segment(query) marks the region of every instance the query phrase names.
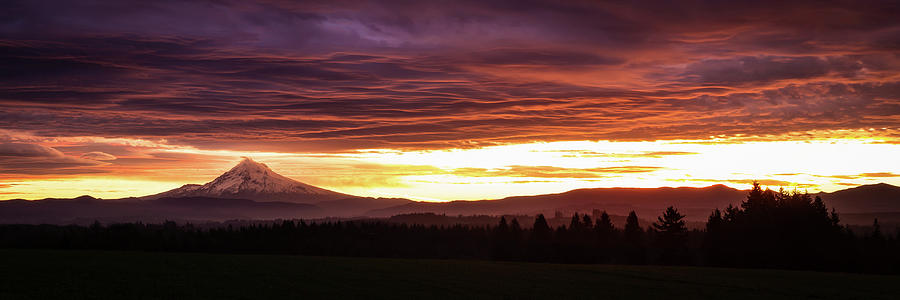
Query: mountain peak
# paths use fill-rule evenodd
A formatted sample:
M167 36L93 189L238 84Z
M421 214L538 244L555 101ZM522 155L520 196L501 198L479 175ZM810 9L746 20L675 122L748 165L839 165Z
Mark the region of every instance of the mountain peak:
M262 176L267 176L270 174L279 175L273 171L266 165L262 163L257 162L248 157L241 157L243 158L240 162L227 172L223 175L231 173L237 173L249 175L252 174L256 174Z
M240 167L259 167L263 168L268 169L268 166L263 163L257 162L252 159L252 158L244 156L241 156L242 160L235 166L235 168Z
M266 164L255 161L248 157L242 157L241 161L228 171L213 180L201 186L197 185L186 185L181 188L148 197L149 198L197 196L219 198L236 198L260 201L283 201L303 203L307 203L351 197L351 196L320 188L297 181L281 175L270 169Z

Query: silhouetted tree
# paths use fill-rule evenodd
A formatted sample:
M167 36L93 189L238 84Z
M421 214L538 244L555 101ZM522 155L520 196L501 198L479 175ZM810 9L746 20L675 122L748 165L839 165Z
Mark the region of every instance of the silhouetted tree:
M618 242L616 238L616 230L609 216L606 211L597 212L598 219L596 220L594 228L596 233L597 243L597 253L598 257L597 260L601 262L612 262L613 260L615 246Z
M883 240L884 236L882 235L880 226L877 218L874 218L873 225L873 230L871 236L871 238L879 240Z
M581 222L585 230L586 229L591 229L593 225L592 223L593 223L590 216L586 214L582 215L582 222Z
M661 251L659 261L664 264L677 264L684 263L687 258L687 251L686 247L687 237L687 230L684 218L673 206L669 206L665 211L663 215L657 218L657 221L653 224L653 228L659 232L656 235L656 241Z
M511 255L510 259L515 260L522 259L523 247L523 239L522 241L523 230L520 225L519 221L514 217L510 223L510 241Z
M665 211L663 215L658 217L657 220L653 225L656 230L660 231L661 234L680 238L687 232L685 221L683 220L685 216L680 214L673 206L669 206Z
M528 257L534 261L546 261L550 259L551 250L550 250L552 231L543 214L538 214L533 225L528 248Z
M581 224L581 219L578 213L577 212L573 214L573 215L570 222L569 228L571 231L576 232L581 231L584 227L582 223Z
M606 211L602 211L599 216L596 222L595 227L602 242L607 242L612 236L616 230L609 216Z
M806 193L764 190L755 182L746 200L738 208L729 206L725 211L720 224L717 218L711 217L708 225L707 240L715 239L707 244L709 252L721 254L708 256L715 264L735 266L770 267L824 268L829 267L822 262L839 255L840 237L841 231L836 213L829 214L824 202L819 198L814 199Z
M498 232L506 232L509 230L509 226L507 223L505 216L501 216L499 223L496 229L497 229Z
M703 248L707 261L713 264L719 264L723 262L725 255L725 247L724 224L726 222L720 209L715 209L710 215L706 224L706 234L703 243Z
M644 232L639 223L638 218L635 212L632 210L626 218L626 223L624 227L624 249L627 262L633 264L643 264L646 260L646 250L644 245L643 236Z
M709 217L706 225L706 229L708 233L714 232L718 232L721 228L724 221L722 215L721 211L715 208Z
M493 241L492 257L496 260L508 260L512 258L511 249L512 239L510 233L510 229L507 223L505 216L501 216L498 226L495 229L492 243Z
M514 217L510 223L510 228L512 232L521 232L521 226L517 219L515 218Z
M551 229L545 218L543 214L538 214L535 219L535 221L533 227L533 231L535 235L549 235Z
M448 224L424 225L414 222L394 223L390 221L364 220L310 222L302 220L254 221L230 221L226 224L210 225L179 224L170 220L160 224L127 223L123 224L92 222L82 226L28 225L0 224L0 248L37 248L239 253L270 253L327 256L362 256L412 258L492 259L576 263L610 262L640 264L652 258L661 263L691 263L740 267L804 269L899 274L900 267L900 230L895 234L885 234L879 220L873 220L872 227L852 228L861 232L857 234L840 224L834 209L828 210L823 200L805 193L764 190L756 184L741 205L712 210L704 231L686 231L683 216L671 207L644 232L635 211L629 213L622 233L614 227L607 212L597 210L591 219L581 213L573 216L568 228L560 225L555 232L543 215L535 216L533 228L523 229L516 218L479 216L475 219L490 221L481 225ZM447 216L423 214L427 218L443 218ZM553 219L555 225L567 220Z
M635 244L642 243L642 239L643 231L639 224L638 218L636 215L635 211L631 211L626 219L626 223L624 229L625 240L630 243Z

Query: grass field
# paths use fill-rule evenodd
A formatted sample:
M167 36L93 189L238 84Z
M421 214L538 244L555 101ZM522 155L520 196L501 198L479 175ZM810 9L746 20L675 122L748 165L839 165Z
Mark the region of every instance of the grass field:
M320 298L450 298L461 299L484 298L546 298L665 299L900 299L900 277L834 273L682 267L579 265L467 261L248 255L227 255L86 251L0 250L0 299L262 299L285 298L301 299Z

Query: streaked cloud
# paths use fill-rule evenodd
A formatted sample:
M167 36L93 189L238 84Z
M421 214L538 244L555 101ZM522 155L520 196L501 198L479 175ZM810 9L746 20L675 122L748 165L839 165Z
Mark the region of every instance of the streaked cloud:
M635 173L652 172L662 167L634 166L627 166L596 168L567 168L548 166L522 166L514 165L501 169L463 168L455 169L451 174L466 177L521 177L544 178L601 178L616 174L627 173Z
M875 133L897 140L900 109L897 101L900 60L896 56L896 8L876 1L867 6L847 3L732 3L719 5L666 3L615 5L587 2L552 2L464 1L452 4L432 1L367 3L352 1L322 5L275 2L100 3L81 5L60 1L51 9L29 1L9 3L0 31L0 63L5 66L0 87L0 127L48 136L90 136L159 139L205 149L262 148L272 151L341 151L372 148L443 149L540 141L702 139L710 136L777 135L814 130L884 129ZM206 16L199 27L195 15Z
M116 158L115 156L107 153L97 151L93 151L91 152L85 153L80 156L81 158L99 161L104 161L115 160Z
M884 1L744 1L675 3L668 1L617 3L598 1L333 1L326 3L286 1L214 1L154 2L8 1L0 13L0 169L2 178L44 180L108 176L143 184L142 191L155 189L149 182L164 184L208 181L242 154L277 160L293 175L316 184L362 192L364 188L386 195L411 195L409 190L423 189L422 198L438 199L457 190L418 186L413 182L482 182L468 194L498 195L493 177L508 177L503 182L532 182L534 192L589 186L601 179L628 186L665 185L667 180L728 179L736 186L766 175L782 183L814 182L819 187L893 179L898 170L836 166L827 171L799 156L754 148L758 144L808 142L859 140L853 151L886 153L880 145L900 145L900 7ZM722 169L735 149L746 155L763 152L779 163L794 163L776 157L781 154L803 162L797 171L771 164L739 175L730 171L685 174L683 162L715 161ZM590 141L638 147L597 149ZM543 149L543 145L570 142L582 147ZM703 148L698 145L743 144L745 148ZM471 153L467 163L453 153Z
M102 163L91 160L68 156L55 149L35 144L15 143L0 143L0 169L4 170L0 174L80 174L99 173L104 171L93 168L81 168L84 167L96 166Z

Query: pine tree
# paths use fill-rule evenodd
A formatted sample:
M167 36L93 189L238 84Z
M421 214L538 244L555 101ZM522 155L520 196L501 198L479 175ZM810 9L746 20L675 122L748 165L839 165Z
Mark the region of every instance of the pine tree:
M506 232L509 230L509 226L506 221L505 216L501 216L501 218L497 227L497 231L500 232Z
M501 216L499 223L495 230L493 238L493 242L492 257L498 260L507 260L512 257L511 253L511 249L512 239L510 235L509 226L504 216Z
M552 231L543 214L538 214L535 219L528 247L528 256L531 260L538 261L546 261L550 259L550 243Z
M510 223L510 228L512 232L520 232L521 230L521 226L517 219L515 218L514 217Z
M676 264L685 262L686 256L686 241L687 230L684 218L674 207L670 206L666 210L662 216L658 217L653 226L658 232L657 241L662 251L660 258L660 262L664 264Z
M631 211L626 219L626 223L624 229L624 233L626 241L630 243L636 244L640 244L642 239L643 231L638 222L638 218L636 215L635 211Z
M664 234L675 235L683 235L687 230L685 222L683 220L684 216L679 213L673 206L669 206L664 213L663 216L658 217L657 221L653 225L654 228Z
M706 230L708 234L718 233L724 221L721 211L717 207L711 214L708 218L706 226Z
M582 224L585 229L590 230L592 227L593 226L591 218L588 214L583 214L582 217Z
M581 218L580 218L578 213L576 211L572 217L570 223L569 229L574 232L576 232L580 231L583 227L581 222Z
M706 234L702 244L706 255L709 262L715 265L720 265L726 262L723 258L726 252L727 244L725 240L726 238L724 225L727 218L723 216L722 211L715 209L708 218L706 226Z
M879 223L877 218L875 218L873 222L873 230L871 236L872 240L884 240L884 236L882 234Z
M549 235L551 229L545 218L543 214L538 214L535 220L532 231L537 235L539 234L544 235Z
M625 257L627 263L636 264L642 264L646 262L646 251L643 240L643 230L638 222L638 218L635 212L631 211L627 217L624 232L625 243L623 244Z
M601 211L599 218L596 222L595 227L600 234L612 234L615 230L615 228L611 221L610 217L606 211Z

